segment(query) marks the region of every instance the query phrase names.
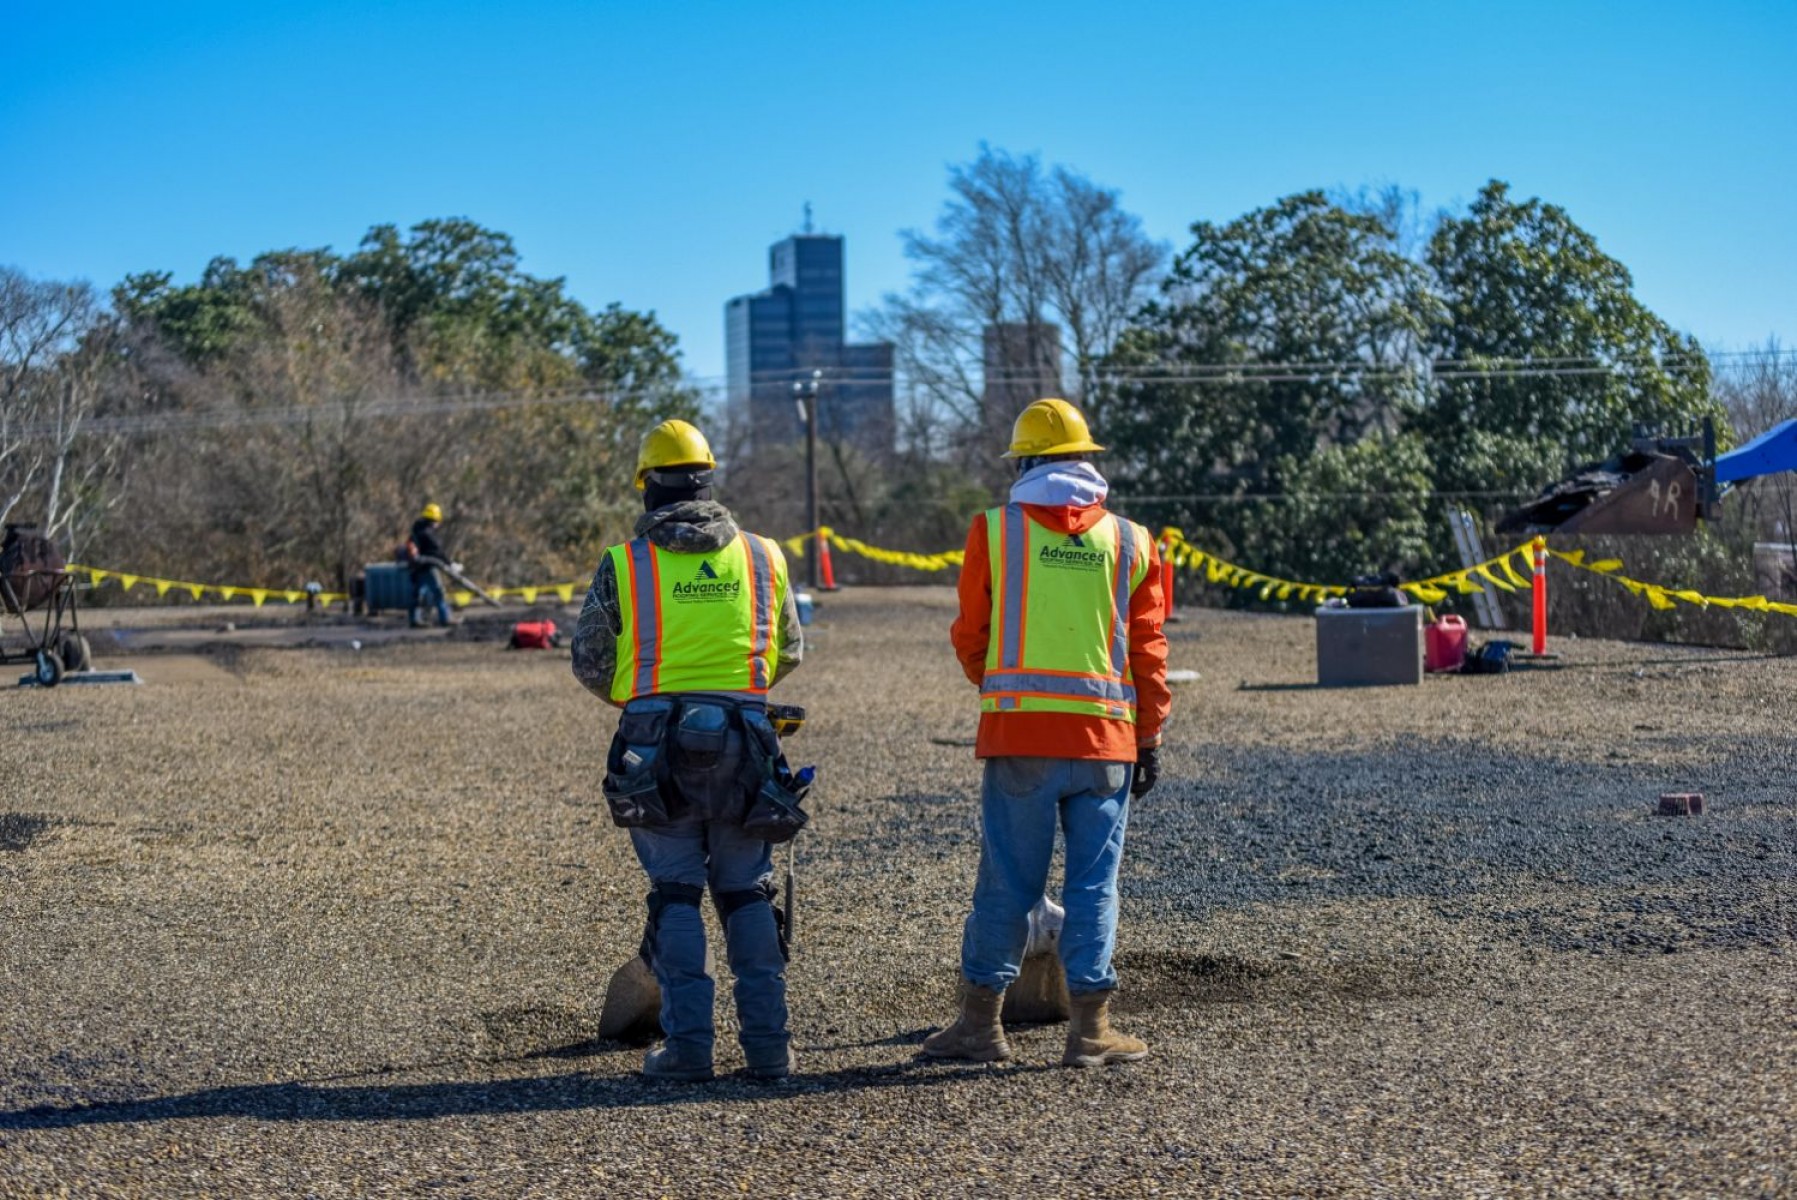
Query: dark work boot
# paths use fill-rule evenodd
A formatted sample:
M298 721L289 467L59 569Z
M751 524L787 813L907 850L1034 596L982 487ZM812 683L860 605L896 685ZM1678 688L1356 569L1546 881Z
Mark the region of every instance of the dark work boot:
M750 1058L745 1069L750 1077L762 1080L771 1080L785 1078L797 1072L796 1054L789 1045L780 1058L757 1061L760 1056Z
M711 1060L689 1056L691 1052L684 1054L679 1048L665 1044L646 1053L641 1073L646 1077L655 1080L686 1082L704 1082L715 1078Z

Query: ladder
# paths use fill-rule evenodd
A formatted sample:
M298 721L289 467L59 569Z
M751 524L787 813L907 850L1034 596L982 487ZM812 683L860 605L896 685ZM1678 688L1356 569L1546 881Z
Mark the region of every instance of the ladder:
M1449 520L1463 568L1469 569L1486 561L1486 556L1471 514L1464 510L1450 510ZM1480 628L1491 630L1506 630L1508 627L1495 590L1489 582L1473 575L1481 590L1472 595L1475 617Z

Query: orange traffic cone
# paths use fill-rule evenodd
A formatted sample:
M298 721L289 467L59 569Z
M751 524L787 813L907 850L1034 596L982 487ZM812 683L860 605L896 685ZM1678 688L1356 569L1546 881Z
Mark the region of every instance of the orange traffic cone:
M820 591L833 592L840 589L835 581L828 535L821 533L817 534L821 584Z
M1163 618L1170 620L1174 615L1174 567L1170 554L1171 544L1164 541L1161 545L1162 551L1161 574L1164 605Z

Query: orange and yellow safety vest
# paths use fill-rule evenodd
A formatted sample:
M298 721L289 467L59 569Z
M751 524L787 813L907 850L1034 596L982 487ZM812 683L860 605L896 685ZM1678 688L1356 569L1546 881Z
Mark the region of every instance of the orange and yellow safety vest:
M788 590L787 565L779 547L767 539L742 531L735 540L714 552L680 553L658 547L643 537L608 549L616 576L622 625L609 697L617 703L652 694L701 691L755 698L766 696L775 669L777 621Z
M992 626L981 689L981 712L1055 712L1136 721L1136 696L1129 656L1130 595L1148 572L1151 543L1145 528L1110 513L1084 533L1060 533L1031 519L1020 504L1013 503L986 513L992 584Z

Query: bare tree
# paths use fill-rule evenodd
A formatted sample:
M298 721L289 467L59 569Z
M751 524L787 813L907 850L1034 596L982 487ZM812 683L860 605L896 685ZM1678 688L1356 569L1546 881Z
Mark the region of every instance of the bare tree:
M1018 392L1064 391L1080 399L1091 369L1105 354L1158 279L1169 252L1143 232L1139 219L1120 208L1118 194L1061 165L1046 169L1034 155L1018 156L983 145L977 159L950 169L950 194L931 236L908 230L901 236L913 269L911 288L862 318L871 334L893 342L907 404L907 436L984 444L1010 421Z
M80 501L101 469L97 461L76 462L75 453L85 422L98 404L109 336L106 315L92 288L83 282L34 281L12 267L0 267L0 521L4 521L41 486L40 510L30 513L49 535L66 532L80 511Z

